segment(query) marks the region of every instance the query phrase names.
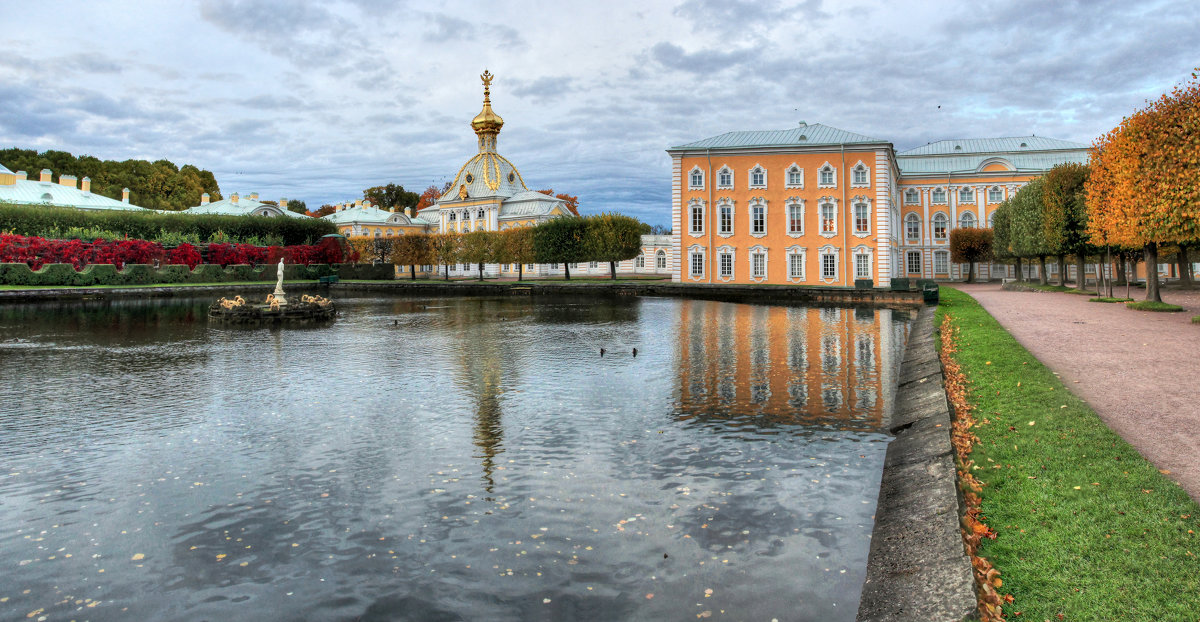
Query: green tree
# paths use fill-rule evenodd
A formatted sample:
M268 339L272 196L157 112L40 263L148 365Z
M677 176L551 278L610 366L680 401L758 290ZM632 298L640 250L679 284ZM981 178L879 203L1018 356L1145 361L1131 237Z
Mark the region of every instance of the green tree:
M411 279L415 281L415 266L437 263L432 254L431 235L418 233L403 235L395 238L392 251L392 261L396 266L405 265L409 266Z
M431 235L431 244L433 257L437 264L445 265L445 279L449 281L449 270L450 264L456 264L460 262L461 252L461 239L462 235L458 233L439 233Z
M952 262L961 263L969 263L969 268L966 283L974 283L975 263L990 259L992 255L993 239L993 230L987 228L968 227L964 228L957 228L951 231L949 241Z
M1006 199L996 209L992 216L993 224L993 257L997 260L1003 262L1015 262L1016 272L1018 281L1022 280L1022 268L1021 257L1013 253L1011 235L1011 219L1012 207Z
M288 200L287 209L289 211L300 214L306 214L308 213L306 202L302 200Z
M523 270L525 265L535 263L536 259L533 243L534 229L529 227L519 227L514 229L510 229L501 233L505 261L516 263L518 272L518 281L523 280Z
M1086 165L1075 163L1065 163L1054 167L1042 177L1044 213L1043 229L1047 246L1051 254L1057 258L1060 272L1060 285L1065 285L1067 271L1064 257L1072 255L1076 258L1078 288L1083 289L1085 257L1099 255L1099 249L1091 244L1087 229L1086 197L1084 187L1090 171Z
M494 261L494 252L498 235L495 231L476 230L462 235L461 257L463 262L478 266L478 280L483 280L483 270L485 264Z
M1044 216L1045 207L1042 197L1042 178L1036 178L1021 188L1010 200L1012 214L1010 230L1011 251L1018 256L1031 259L1036 258L1039 262L1040 283L1047 284L1046 257L1050 255L1050 248L1045 239Z
M587 260L605 261L609 263L611 279L616 280L616 262L635 258L641 251L641 236L645 225L634 218L615 213L604 213L584 218L586 224Z
M537 225L533 230L533 248L537 263L564 263L566 280L570 280L569 264L588 260L588 243L587 239L588 225L583 219L572 217L558 217Z
M389 211L395 208L401 212L417 205L421 196L416 193L407 191L400 185L390 183L384 186L377 186L363 190L363 198L370 201L375 206L381 209Z

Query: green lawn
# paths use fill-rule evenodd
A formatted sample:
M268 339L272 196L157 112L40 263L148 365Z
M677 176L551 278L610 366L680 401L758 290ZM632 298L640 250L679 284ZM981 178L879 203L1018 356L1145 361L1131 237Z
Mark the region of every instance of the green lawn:
M1131 298L1105 297L1094 297L1089 299L1089 302L1110 303L1127 302L1131 302L1134 300Z
M955 355L967 377L978 426L974 430L981 442L973 451L975 474L984 484L981 510L998 538L985 541L978 554L990 560L1003 575L1002 593L1011 593L1016 600L1004 608L1009 620L1080 620L1197 621L1200 614L1200 506L1098 419L1094 411L1068 391L1055 375L1032 356L971 297L953 288L943 288L937 322L948 312L960 330L959 350Z
M1183 311L1183 307L1177 305L1155 301L1138 301L1136 302L1130 302L1126 304L1126 308L1135 310L1157 312L1178 312Z

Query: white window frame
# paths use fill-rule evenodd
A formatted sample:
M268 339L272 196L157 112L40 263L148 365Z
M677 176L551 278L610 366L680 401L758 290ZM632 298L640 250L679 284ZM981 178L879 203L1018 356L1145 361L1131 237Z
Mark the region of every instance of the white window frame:
M872 250L866 246L858 246L853 249L854 275L854 279L873 279ZM866 271L865 275L859 273L860 261L861 257L866 257Z
M748 172L748 188L755 189L765 189L767 186L767 170L759 164L755 164ZM761 182L755 183L755 177L756 173L761 174Z
M972 211L964 211L960 214L959 225L960 228L974 228L978 226L978 218ZM968 217L970 220L969 225L967 221Z
M996 211L991 211L993 212L988 213L987 220L987 228L994 228L994 218Z
M689 235L693 237L700 237L704 235L704 225L706 218L706 213L704 201L697 199L693 199L688 202L688 212L687 210ZM700 228L696 229L697 220L696 213L697 208L699 210L700 216L699 220Z
M1002 188L998 186L993 186L988 189L987 198L987 202L993 204L1002 202L1004 194ZM994 192L995 196L992 196Z
M872 203L869 197L857 196L851 200L851 209L853 221L852 233L857 237L866 237L870 235L872 230L871 222L873 215ZM858 227L859 223L857 210L860 205L865 206L866 210L866 220L865 218L866 229L860 231Z
M717 248L717 278L719 281L726 282L733 280L736 274L736 254L735 249L731 246L726 245ZM728 262L728 274L725 270L725 266L726 259Z
M736 211L734 202L727 198L721 198L716 203L716 207L718 214L717 235L723 237L729 237L734 234L735 230ZM724 211L728 208L729 217L726 222ZM724 226L728 221L728 230Z
M930 220L930 230L932 239L936 241L944 241L948 239L950 224L948 216L943 212L939 211L932 216ZM937 228L939 220L943 223L943 231L940 238L937 232Z
M920 191L914 188L909 188L904 191L904 204L909 205L916 205L920 204Z
M975 204L975 192L973 188L969 186L963 186L958 189L958 204Z
M818 170L818 188L837 188L837 169L828 162L825 162ZM828 182L824 181L827 172L831 181Z
M835 197L825 196L818 199L818 215L819 235L828 238L836 236L839 224L838 219L839 208L838 201ZM826 229L825 206L832 206L832 230L826 230Z
M634 269L645 269L645 256L644 251L636 256L634 260Z
M831 245L826 245L818 249L819 254L818 273L820 281L829 284L837 281L839 272L838 250ZM825 276L826 272L826 257L832 257L832 276Z
M938 187L932 189L930 192L930 198L931 204L940 205L947 204L947 193L945 188ZM938 193L942 194L940 200L938 198Z
M734 189L734 177L732 169L725 165L723 165L717 172L717 189L726 189L730 190ZM727 183L724 181L727 179Z
M661 249L656 252L656 269L667 269L668 266L667 261L667 253Z
M935 250L933 256L933 271L934 275L950 275L950 253L946 250ZM945 269L940 271L938 269L939 259L942 260Z
M787 266L787 281L795 283L804 282L806 279L806 249L798 245L794 245L786 248ZM794 258L799 257L799 275L793 273Z
M704 171L698 166L694 166L688 173L688 186L689 190L704 190ZM697 183L697 174L699 176L699 180Z
M790 189L804 189L804 169L799 167L797 163L793 163L785 170L785 188ZM793 175L797 176L798 181L793 181Z
M851 188L866 188L870 187L870 168L860 160L852 167ZM857 181L858 173L862 173L863 181Z
M905 240L909 242L920 242L921 238L921 220L919 215L914 212L911 212L905 216ZM908 225L914 222L916 223L916 235L914 236L910 235L912 231Z
M785 204L785 209L786 231L788 236L795 238L802 237L804 233L805 203L803 199L796 197L789 197ZM799 223L800 227L798 231L794 231L792 226L793 220L791 216L793 208L799 208Z
M767 201L761 197L751 198L748 204L747 215L748 213L748 230L751 237L757 238L761 238L765 236L767 232L767 221L768 217L767 210ZM756 208L761 208L761 231L755 231L755 212Z
M766 281L769 273L768 254L768 248L762 245L756 245L748 249L748 273L750 280L761 283ZM761 257L762 267L762 271L760 275L756 275L754 270L756 257Z
M912 250L914 251L907 251L906 256L906 274L922 274L922 259L920 251ZM916 261L916 270L913 270L913 261L914 257Z
M687 268L689 278L693 280L703 280L705 277L706 263L706 256L704 247L697 245L693 245L688 248L688 264ZM699 266L699 271L696 270Z

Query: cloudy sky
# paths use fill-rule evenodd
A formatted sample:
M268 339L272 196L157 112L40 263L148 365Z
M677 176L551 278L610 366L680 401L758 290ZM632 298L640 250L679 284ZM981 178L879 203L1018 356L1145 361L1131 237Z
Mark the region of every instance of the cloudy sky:
M257 191L265 198L304 199L310 207L360 197L364 187L394 182L416 191L449 180L477 147L468 123L481 107L480 72L494 72L493 107L506 121L498 149L518 166L530 186L578 194L584 213L617 210L659 225L669 220L669 147L733 130L788 128L805 119L888 140L900 151L938 139L1036 134L1087 143L1200 66L1200 1L859 2L706 0L573 2L448 2L207 0L102 2L0 3L0 146L62 150L109 159L165 159L213 170L224 193Z

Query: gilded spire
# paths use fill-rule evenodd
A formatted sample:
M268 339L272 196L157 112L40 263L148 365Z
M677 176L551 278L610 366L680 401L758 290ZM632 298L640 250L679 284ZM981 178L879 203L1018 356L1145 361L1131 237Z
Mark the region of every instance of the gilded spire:
M472 120L471 125L479 139L480 152L494 152L496 148L496 138L503 125L503 119L492 110L490 99L490 85L494 77L486 68L484 73L480 76L484 86L484 94L483 107L480 113Z

